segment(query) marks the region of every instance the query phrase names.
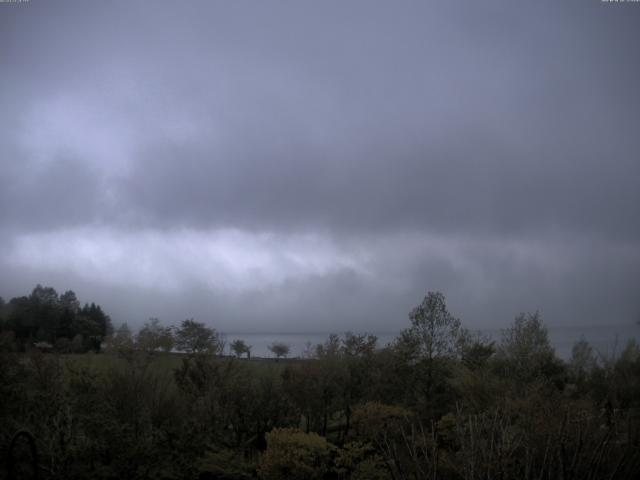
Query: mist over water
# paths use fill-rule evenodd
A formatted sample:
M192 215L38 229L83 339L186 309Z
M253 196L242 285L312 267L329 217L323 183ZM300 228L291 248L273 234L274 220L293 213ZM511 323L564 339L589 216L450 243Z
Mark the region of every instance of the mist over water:
M570 359L573 345L582 338L589 342L597 356L609 358L619 355L629 341L633 339L640 342L640 325L634 324L622 324L618 325L566 326L548 327L549 339L558 357L565 360ZM251 356L256 357L276 357L268 348L273 342L282 342L290 345L290 352L289 357L299 357L304 355L309 342L313 350L316 345L324 342L332 332L298 333L245 333L223 332L227 345L235 339L243 339L247 344L252 346ZM383 347L392 342L399 334L399 332L366 332L378 336L378 347ZM484 329L477 331L493 340L498 344L502 336L502 329Z

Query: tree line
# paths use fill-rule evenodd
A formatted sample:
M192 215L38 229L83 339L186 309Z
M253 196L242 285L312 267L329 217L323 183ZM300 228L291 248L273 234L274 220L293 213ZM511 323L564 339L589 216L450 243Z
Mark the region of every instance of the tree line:
M37 285L28 296L15 297L6 302L0 297L0 340L6 349L12 349L23 351L27 348L37 346L42 349L55 350L62 352L76 352L99 351L103 341L112 331L111 319L102 309L100 305L93 303L86 303L82 306L75 293L69 290L59 295L54 288Z
M169 353L175 346L159 346L167 328L152 319L136 335L114 332L104 355L61 356L34 351L23 354L0 352L0 449L6 451L16 431L28 429L38 449L38 468L43 478L202 479L472 479L636 479L640 471L640 347L632 340L615 356L600 355L582 338L575 343L570 361L557 358L540 314L519 314L496 342L469 331L449 312L443 294L431 291L410 313L408 325L394 341L382 347L374 335L349 333L329 336L324 343L310 347L304 358L285 362L239 360L246 350L239 348L235 357L222 357L220 336L211 328L206 343L198 322L184 321L170 336L186 354L178 356ZM21 456L30 457L24 444Z
M172 352L222 354L226 345L221 335L214 329L192 319L186 319L177 326L164 326L158 318L150 318L135 334L126 322L114 329L111 318L95 303L86 303L82 306L75 293L69 290L59 295L54 288L38 284L28 296L14 297L7 303L0 296L0 341L4 349L24 352L30 348L61 353L85 353L90 351L99 352L104 349L120 352L138 350L149 352ZM238 357L251 356L251 346L241 339L235 339L229 345L230 351ZM290 346L282 342L274 342L269 348L277 358L286 357L290 351Z

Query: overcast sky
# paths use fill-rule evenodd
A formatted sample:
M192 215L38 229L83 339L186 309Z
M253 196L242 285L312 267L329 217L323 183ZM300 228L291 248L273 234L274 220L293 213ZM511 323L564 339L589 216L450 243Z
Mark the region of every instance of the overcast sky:
M74 290L83 301L98 301L115 321L139 325L152 315L170 324L191 316L225 331L395 331L407 325L407 314L430 289L445 293L450 310L471 328L506 326L518 312L539 310L549 325L631 323L640 317L640 3L607 4L600 1L288 1L31 1L23 4L0 3L0 294L6 299L29 292L36 283Z

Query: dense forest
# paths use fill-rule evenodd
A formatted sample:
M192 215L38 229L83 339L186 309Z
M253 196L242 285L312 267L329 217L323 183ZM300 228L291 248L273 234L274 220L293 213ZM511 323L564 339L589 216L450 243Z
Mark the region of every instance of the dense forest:
M0 296L0 327L2 348L23 351L35 345L44 350L55 350L61 353L99 351L103 340L113 332L110 317L105 314L100 306L93 303L82 306L75 293L71 290L59 295L54 288L37 285L29 296L14 297L7 304Z
M91 303L81 307L73 291L58 295L54 289L37 286L31 295L0 303L0 477L60 479L437 479L637 479L640 474L640 347L632 340L616 355L601 355L579 338L568 361L556 357L540 314L519 314L497 342L469 332L448 310L443 294L431 291L410 313L407 326L390 345L379 345L375 335L359 334L330 335L324 343L311 347L302 358L286 359L286 345L272 345L278 360L250 358L250 347L239 338L229 345L235 354L226 356L221 336L213 329L190 318L173 328L151 318L135 335L125 324L114 330L102 307Z

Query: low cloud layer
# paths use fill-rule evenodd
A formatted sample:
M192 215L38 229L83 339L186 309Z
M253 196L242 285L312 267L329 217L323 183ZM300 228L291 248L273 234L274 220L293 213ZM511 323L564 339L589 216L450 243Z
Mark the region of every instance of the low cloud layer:
M632 323L640 312L636 283L640 272L640 143L638 129L640 66L637 57L639 9L632 4L610 5L599 2L471 3L274 2L104 3L36 2L0 5L0 103L0 218L0 296L22 295L38 281L100 301L115 320L138 324L153 315L169 322L192 316L227 330L257 331L396 330L406 324L406 314L428 290L443 290L453 311L472 327L506 325L517 311L540 309L549 324Z

